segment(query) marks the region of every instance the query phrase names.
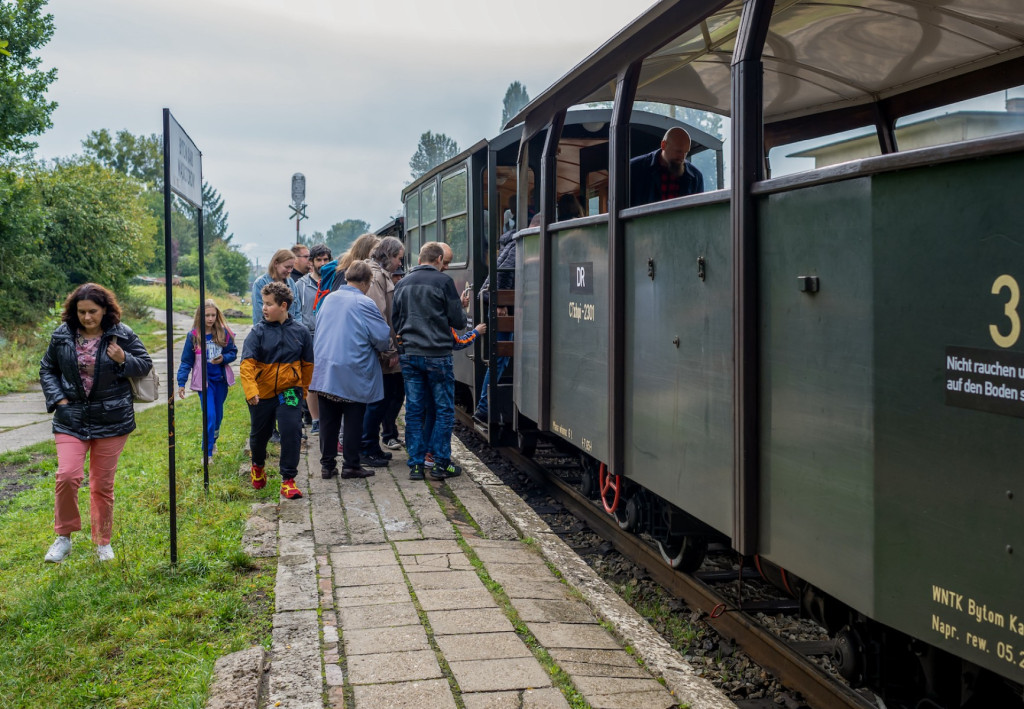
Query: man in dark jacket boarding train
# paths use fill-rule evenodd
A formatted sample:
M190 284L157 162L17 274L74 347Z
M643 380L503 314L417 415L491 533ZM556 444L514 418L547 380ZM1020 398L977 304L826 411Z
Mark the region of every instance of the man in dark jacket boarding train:
M459 331L466 327L467 319L460 297L451 279L443 275L444 249L437 242L427 242L420 250L418 264L397 285L394 292L392 321L399 343L400 360L406 393L406 444L411 479L424 479L424 457L429 448L436 461L430 475L437 480L460 475L461 469L451 462L451 436L454 424L454 384L452 327ZM424 414L429 401L433 403L436 418L428 441L424 436Z

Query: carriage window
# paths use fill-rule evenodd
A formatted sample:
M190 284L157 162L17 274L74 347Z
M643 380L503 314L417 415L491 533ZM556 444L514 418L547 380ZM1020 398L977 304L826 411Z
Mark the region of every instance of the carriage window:
M436 182L432 181L421 188L421 210L420 214L421 220L421 224L424 228L424 234L427 230L427 225L432 225L436 222L437 216Z
M607 124L601 120L595 122L566 126L558 147L555 222L606 212L608 192L608 155Z
M411 254L417 254L419 250L419 244L418 240L419 234L419 191L407 194L405 205L406 225L406 238L407 252Z
M441 179L441 204L443 239L453 250L453 264L465 264L468 259L468 237L467 190L468 182L466 169Z

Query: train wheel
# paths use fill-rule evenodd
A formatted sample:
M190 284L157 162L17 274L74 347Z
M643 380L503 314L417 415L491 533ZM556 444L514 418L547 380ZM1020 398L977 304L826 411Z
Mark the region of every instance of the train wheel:
M597 478L597 474L592 471L583 471L581 478L581 491L583 495L589 499L596 499L600 493L600 487Z
M614 514L620 528L624 531L631 532L635 532L639 525L640 513L640 501L635 494L629 496Z
M517 446L525 457L532 459L536 451L537 441L537 437L536 433L517 431Z
M694 535L673 536L665 540L658 540L658 547L664 561L672 568L686 573L690 573L697 570L703 562L707 551L707 542L706 538Z

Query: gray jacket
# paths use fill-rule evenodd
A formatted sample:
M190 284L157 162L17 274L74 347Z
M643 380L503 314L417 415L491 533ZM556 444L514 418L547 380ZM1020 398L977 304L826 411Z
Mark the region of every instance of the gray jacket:
M314 280L312 271L301 278L296 284L296 302L301 316L299 320L302 324L306 326L311 335L315 333L316 321L314 310L315 297L319 286L319 282Z

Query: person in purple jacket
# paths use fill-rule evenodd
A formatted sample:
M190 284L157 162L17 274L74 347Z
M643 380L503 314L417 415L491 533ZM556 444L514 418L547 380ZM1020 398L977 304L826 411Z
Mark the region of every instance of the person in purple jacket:
M229 388L234 382L234 375L230 365L237 357L237 349L232 332L226 323L222 312L211 298L205 301L205 308L197 308L193 328L186 338L177 374L178 394L181 399L185 397L185 386L191 369L191 389L202 394L202 366L196 356L205 356L207 361L207 387L208 397L205 403L207 414L206 442L208 455L212 457L216 451L216 443L223 417L223 409ZM206 343L204 348L199 345L200 316L205 318Z

